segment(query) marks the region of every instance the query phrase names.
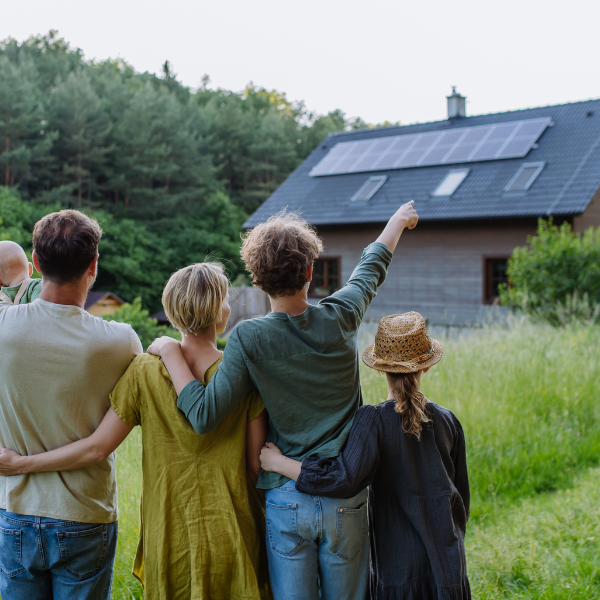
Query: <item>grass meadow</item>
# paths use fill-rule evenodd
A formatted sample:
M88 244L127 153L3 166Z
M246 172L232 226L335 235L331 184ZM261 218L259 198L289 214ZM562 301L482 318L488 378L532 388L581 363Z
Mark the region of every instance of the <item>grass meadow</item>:
M466 434L473 509L467 532L467 562L474 598L485 600L502 598L563 600L600 598L600 402L600 328L580 326L558 329L517 320L508 326L477 330L468 335L443 337L444 358L423 378L423 390L429 399L452 409L462 422ZM137 542L141 460L141 433L135 430L118 452L120 507L120 536L113 593L115 599L143 598L141 589L130 573ZM365 402L378 403L386 398L385 378L365 367L362 373Z

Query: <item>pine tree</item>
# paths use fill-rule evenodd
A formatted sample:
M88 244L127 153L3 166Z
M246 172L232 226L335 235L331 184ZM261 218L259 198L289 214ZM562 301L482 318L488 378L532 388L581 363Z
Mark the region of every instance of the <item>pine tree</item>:
M16 64L7 57L0 55L0 164L1 172L0 181L5 187L20 186L23 191L28 191L29 187L41 174L34 171L43 167L47 162L47 155L56 136L48 132L43 95L36 84L37 72L31 61L26 59Z

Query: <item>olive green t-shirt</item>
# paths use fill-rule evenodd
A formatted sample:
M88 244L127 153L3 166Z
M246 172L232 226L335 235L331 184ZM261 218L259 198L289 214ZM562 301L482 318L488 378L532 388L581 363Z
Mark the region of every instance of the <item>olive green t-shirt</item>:
M336 457L346 442L356 412L362 404L357 346L358 327L384 279L393 254L382 243L374 243L366 248L359 263L343 288L296 316L278 312L262 318L246 320L237 325L230 336L220 368L205 387L200 381L192 381L182 391L178 399L178 405L198 433L207 433L214 429L237 404L253 389L258 389L269 415L269 441L278 445L284 455L299 461L309 455ZM262 471L257 486L266 490L278 487L288 480L278 473Z
M19 303L20 304L27 304L33 302L40 294L42 290L42 279L34 279L29 284ZM10 298L13 302L20 288L21 284L17 284L19 285L7 287L3 286L0 290Z

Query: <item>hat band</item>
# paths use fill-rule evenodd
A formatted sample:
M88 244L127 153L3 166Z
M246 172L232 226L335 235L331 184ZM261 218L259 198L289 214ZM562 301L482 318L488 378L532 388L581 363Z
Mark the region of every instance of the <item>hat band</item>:
M379 358L373 353L374 360L373 361L374 366L401 366L409 369L412 371L418 370L418 365L428 359L432 356L434 352L434 348L432 347L429 352L423 355L416 358L405 361L391 361L384 359Z

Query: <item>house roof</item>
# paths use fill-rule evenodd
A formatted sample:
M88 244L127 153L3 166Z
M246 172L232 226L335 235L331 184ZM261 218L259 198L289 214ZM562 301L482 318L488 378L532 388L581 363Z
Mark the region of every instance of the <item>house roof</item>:
M168 319L164 310L165 309L161 309L161 310L151 315L150 314L150 318L155 319L157 320L159 325L170 325L170 323Z
M285 208L300 210L311 225L329 225L379 223L387 221L402 203L414 200L421 220L438 221L442 220L558 216L574 216L583 212L600 186L600 99L581 102L404 126L380 128L333 134L315 149L311 154L246 222L244 228L252 227ZM311 177L309 172L337 142L352 141L501 123L549 116L554 124L544 131L534 147L522 158L506 159L369 172ZM545 162L545 167L526 192L504 192L505 188L522 163ZM470 168L469 174L451 197L437 198L430 196L450 170L462 166ZM387 175L387 179L368 202L352 202L351 198L372 175Z
M115 294L111 292L103 291L90 291L87 296L84 307L86 310L92 306L108 297L116 298L120 303L126 303Z

